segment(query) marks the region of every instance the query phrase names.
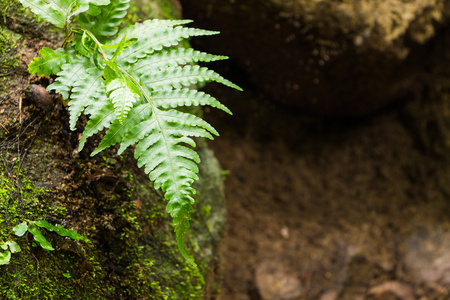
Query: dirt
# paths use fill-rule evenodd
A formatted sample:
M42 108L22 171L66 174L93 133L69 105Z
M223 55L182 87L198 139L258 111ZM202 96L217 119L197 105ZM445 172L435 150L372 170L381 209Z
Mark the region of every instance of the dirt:
M448 270L450 266L450 232L447 169L446 163L424 153L404 117L402 107L396 107L364 119L349 121L309 122L294 111L246 99L248 96L214 87L213 93L235 112L235 116L228 116L208 110L207 117L223 136L208 144L215 152L224 169L230 171L225 181L229 215L226 239L223 245L224 274L221 299L322 299L448 299L450 278Z

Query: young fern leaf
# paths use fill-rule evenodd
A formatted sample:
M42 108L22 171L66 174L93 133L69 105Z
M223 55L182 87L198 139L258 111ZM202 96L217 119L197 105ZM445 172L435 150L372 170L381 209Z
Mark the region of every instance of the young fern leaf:
M133 107L133 103L137 101L139 97L139 95L132 91L127 85L126 81L118 79L115 79L106 85L106 90L110 97L114 106L118 120L123 124L126 118L128 113L131 109Z

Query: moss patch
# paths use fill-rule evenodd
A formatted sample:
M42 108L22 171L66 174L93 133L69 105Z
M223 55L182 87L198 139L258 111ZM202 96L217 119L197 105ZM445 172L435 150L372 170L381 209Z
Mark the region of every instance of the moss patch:
M12 32L4 27L0 27L0 95L7 93L7 84L9 80L9 76L17 69L19 65L18 61L19 57L17 53L18 44L21 36Z
M87 258L80 253L67 250L61 250L61 246L68 242L65 239L55 234L42 230L47 239L60 251L45 251L33 241L33 237L28 233L21 237L15 236L12 231L13 227L26 219L31 220L51 219L63 220L67 214L67 210L61 204L48 197L45 190L35 188L31 182L16 170L10 174L6 174L6 170L2 170L0 174L0 243L7 241L14 241L18 243L22 251L12 254L10 264L0 266L2 276L0 276L0 299L69 299L83 295L92 295L99 289L94 282L80 284L84 277L86 271L80 267Z
M17 51L17 44L21 36L12 32L6 28L0 27L0 74L3 75L10 70L14 70L18 67L17 56L18 58Z

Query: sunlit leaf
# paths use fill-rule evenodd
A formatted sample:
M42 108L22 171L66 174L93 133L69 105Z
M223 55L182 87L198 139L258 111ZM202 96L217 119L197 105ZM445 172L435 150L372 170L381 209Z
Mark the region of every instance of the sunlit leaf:
M53 231L62 236L70 237L72 239L79 240L83 240L87 241L87 239L82 236L74 231L63 228L61 225L53 225L44 220L40 220L40 221L33 222L38 226L44 228L50 231Z
M55 250L52 246L51 243L46 240L42 233L35 224L30 224L29 227L29 232L33 234L34 238L34 239L43 249L52 251Z
M10 264L9 263L11 258L11 254L10 251L6 251L4 252L0 252L0 265Z
M14 234L20 237L24 235L28 229L28 226L26 222L24 222L17 225L13 228Z

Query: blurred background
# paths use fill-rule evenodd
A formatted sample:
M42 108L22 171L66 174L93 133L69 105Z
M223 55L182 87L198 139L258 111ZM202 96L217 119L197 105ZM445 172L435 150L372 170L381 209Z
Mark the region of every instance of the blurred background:
M224 279L219 299L225 300L318 299L322 300L349 299L450 299L450 69L449 2L442 0L320 0L180 0L184 18L195 20L193 27L222 31L218 36L192 39L193 47L207 52L230 56L229 60L208 65L245 89L243 93L215 84L207 85L205 89L222 101L235 113L233 117L208 109L204 115L221 134L210 146L225 169L228 223L222 249Z

